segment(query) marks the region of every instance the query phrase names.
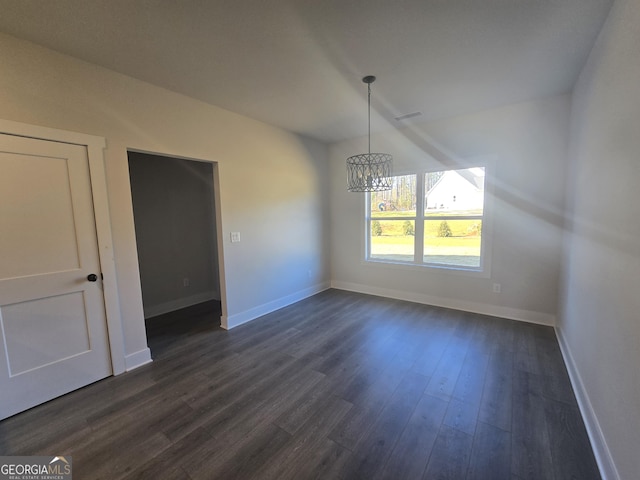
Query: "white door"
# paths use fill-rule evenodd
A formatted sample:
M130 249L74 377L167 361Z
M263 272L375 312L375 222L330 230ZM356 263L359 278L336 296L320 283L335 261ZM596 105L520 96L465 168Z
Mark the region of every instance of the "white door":
M89 170L86 147L0 134L0 420L112 374L105 314ZM89 281L91 273L97 276L97 281Z

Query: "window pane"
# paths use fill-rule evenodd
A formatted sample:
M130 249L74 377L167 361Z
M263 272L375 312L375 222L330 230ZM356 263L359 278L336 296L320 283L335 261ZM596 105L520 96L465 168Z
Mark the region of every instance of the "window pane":
M393 216L406 216L415 217L416 213L416 175L392 176L393 185L391 190L380 192L371 192L371 217L381 218Z
M425 173L425 216L450 215L482 215L484 202L484 183L485 175L484 167Z
M383 220L371 219L370 246L370 259L406 262L413 262L414 256L415 220Z
M450 220L425 220L424 254L424 262L444 265L476 268L480 268L482 219Z

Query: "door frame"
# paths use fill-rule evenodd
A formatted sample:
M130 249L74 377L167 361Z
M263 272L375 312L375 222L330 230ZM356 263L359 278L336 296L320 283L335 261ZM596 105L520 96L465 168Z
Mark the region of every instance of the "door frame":
M102 280L104 303L111 360L113 374L117 375L126 371L124 341L113 246L107 190L104 156L104 150L106 146L106 139L101 137L0 119L0 133L61 143L65 143L84 146L87 150L92 195L100 265L103 276Z

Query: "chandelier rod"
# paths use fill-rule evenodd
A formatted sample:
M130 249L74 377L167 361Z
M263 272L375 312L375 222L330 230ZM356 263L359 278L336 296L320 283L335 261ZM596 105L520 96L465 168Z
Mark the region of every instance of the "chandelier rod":
M368 152L370 155L371 151L371 83L368 83Z

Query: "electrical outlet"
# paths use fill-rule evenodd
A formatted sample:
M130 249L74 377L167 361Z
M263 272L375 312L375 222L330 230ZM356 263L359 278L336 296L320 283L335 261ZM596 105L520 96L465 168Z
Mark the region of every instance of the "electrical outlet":
M493 293L501 293L501 284L499 283L493 283Z
M183 286L185 287L189 287L190 285L190 279L188 278L184 278L183 281Z

